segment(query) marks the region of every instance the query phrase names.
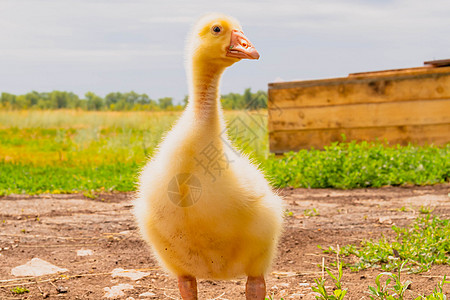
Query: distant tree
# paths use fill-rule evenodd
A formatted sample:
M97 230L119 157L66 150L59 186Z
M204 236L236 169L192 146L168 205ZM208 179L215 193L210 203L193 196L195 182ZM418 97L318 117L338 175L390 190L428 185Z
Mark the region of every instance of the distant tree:
M50 107L54 109L66 108L67 106L67 99L66 92L56 91L52 91L50 94Z
M81 99L79 99L78 95L77 95L72 92L70 92L66 94L67 100L67 105L66 107L71 109L75 109L82 108L82 104Z
M41 95L36 91L32 91L32 92L25 94L25 96L28 100L30 103L30 107L36 107L38 102L41 97Z
M165 110L171 107L173 107L173 98L169 97L159 98L158 101L159 107L163 110Z
M253 100L253 96L251 92L251 88L246 88L248 89L245 89L243 96L244 107L242 108L249 109L253 109L253 104L254 106Z
M105 105L107 109L114 110L116 105L120 100L122 98L122 94L119 92L114 92L107 94L105 97Z
M186 107L189 101L189 97L190 96L186 95L185 96L182 103L183 107Z
M85 95L86 101L86 108L89 110L101 110L104 108L105 104L103 98L100 97L95 94L96 93L91 92L87 92Z
M222 104L224 109L230 109L228 110L234 109L232 110L239 109L243 109L244 107L244 105L243 96L239 94L235 93L228 93L230 94L222 95L221 98Z
M150 111L163 110L181 110L188 104L188 96L185 96L181 104L174 105L173 98L169 97L160 98L158 101L153 100L146 94L139 94L133 91L125 93L117 92L109 93L103 98L92 92L87 92L84 99L80 99L77 95L71 92L60 91L44 92L40 93L36 91L31 92L23 95L16 95L4 92L0 96L0 109L27 109L31 108L40 109L62 109L66 108L73 109L96 110L113 110L117 111L130 110L146 110ZM229 110L248 109L252 110L264 108L267 108L267 93L264 91L259 91L252 93L250 88L244 90L244 94L235 93L231 93L221 96L222 107Z
M14 106L16 106L16 97L15 95L4 92L2 92L1 97L1 102L3 107L9 109L18 109Z
M247 103L247 109L252 110L262 109L267 108L267 93L264 91L259 91L257 92L252 94L251 97L251 101L248 105Z
M26 95L17 95L15 99L15 103L14 108L17 109L27 109L31 107L31 101L24 96Z

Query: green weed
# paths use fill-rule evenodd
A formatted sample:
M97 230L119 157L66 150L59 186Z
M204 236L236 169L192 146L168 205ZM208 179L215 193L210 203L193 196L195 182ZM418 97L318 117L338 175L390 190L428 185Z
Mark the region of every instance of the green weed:
M444 284L449 284L450 282L446 280L446 276L444 276L442 281L438 283L437 287L435 287L433 293L427 296L420 296L415 299L416 300L447 300L447 296L443 293L443 288Z
M419 209L419 212L422 214L429 214L433 212L434 208L423 206L422 205Z
M412 282L409 280L401 281L401 273L406 262L403 262L398 265L396 273L386 272L380 273L375 279L375 286L368 285L368 293L371 300L396 300L411 299L404 297ZM341 280L343 276L342 263L337 254L337 259L335 264L337 267L337 274L335 275L325 266L323 258L322 265L322 277L314 280L318 287L311 287L312 291L320 294L314 297L319 300L343 300L348 290L342 287L342 283ZM434 289L432 293L427 296L423 295L418 296L413 300L446 300L447 298L443 291L444 284L450 283L450 281L446 281L446 276L444 276ZM329 295L325 288L324 269L334 282L333 293ZM383 281L381 278L387 278ZM266 300L270 300L267 297Z
M381 273L377 276L375 280L376 286L369 286L369 294L370 299L375 300L403 300L406 292L409 288L412 283L409 279L403 282L402 283L400 277L403 264L398 268L397 274L386 272ZM434 289L432 293L427 296L423 295L419 295L419 296L413 299L417 300L446 300L447 298L443 291L443 287L445 283L450 283L450 281L446 281L446 276L441 280ZM380 278L387 275L387 279L382 283Z
M11 292L15 294L22 294L31 292L29 290L29 289L22 287L13 287L15 288L11 289Z
M339 254L337 254L336 264L337 268L337 274L335 275L326 267L323 259L322 264L322 276L318 279L314 279L314 280L318 287L311 287L312 291L320 294L320 296L316 296L316 299L323 300L343 300L348 290L342 287L341 279L343 275L342 264L339 258ZM334 286L332 294L328 294L325 288L325 284L326 280L324 277L324 270L331 277L334 282L335 288Z
M295 214L293 212L288 210L287 208L284 213L286 217L291 217Z
M376 287L369 286L369 293L372 300L380 299L381 300L385 299L388 300L403 300L404 294L412 282L408 280L404 282L401 282L401 273L402 269L406 262L405 260L398 268L397 274L386 272L381 273L375 278ZM388 279L382 284L380 280L382 276L388 276ZM391 287L389 286L392 280L395 284ZM394 291L391 296L390 291Z
M319 211L315 208L311 209L305 209L303 213L304 213L305 216L311 217L318 216L320 215Z
M392 271L398 269L399 264L410 272L417 273L423 272L429 270L432 264L445 264L450 265L450 220L446 219L443 220L436 216L428 215L417 218L410 226L404 228L393 226L392 229L396 233L396 237L392 240L383 237L376 241L368 240L361 242L360 246L348 245L340 249L339 254L345 256L354 255L359 258L358 262L351 264L346 264L351 270L356 271L362 270L371 267L378 267L385 271ZM329 253L336 251L332 246L323 251Z

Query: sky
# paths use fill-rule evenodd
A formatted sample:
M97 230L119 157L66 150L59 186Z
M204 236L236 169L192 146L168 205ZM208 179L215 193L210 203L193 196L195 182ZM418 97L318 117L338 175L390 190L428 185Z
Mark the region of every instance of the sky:
M145 93L153 99L172 97L179 103L188 91L184 67L185 40L195 20L207 12L219 12L231 15L240 21L245 33L262 55L258 61L240 61L225 72L221 86L221 93L242 92L250 86L253 90L267 90L267 83L279 81L306 80L346 76L350 73L421 66L427 60L450 58L450 0L369 0L365 1L323 0L280 0L274 1L226 0L190 0L186 1L164 0L0 0L0 92L22 94L35 90L41 92L56 90L71 91L82 96L89 90L102 96L114 91Z

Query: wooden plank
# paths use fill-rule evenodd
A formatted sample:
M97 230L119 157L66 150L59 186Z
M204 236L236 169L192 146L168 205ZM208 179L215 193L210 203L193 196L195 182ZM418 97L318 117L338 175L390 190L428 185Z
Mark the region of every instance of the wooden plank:
M381 127L363 128L343 128L296 131L277 131L269 133L270 148L272 153L281 153L291 151L297 151L300 149L309 149L313 147L319 149L336 141L342 141L342 134L345 134L347 141L367 141L379 139L381 141L387 140L392 145L398 144L405 145L411 142L420 145L430 144L443 145L450 142L450 124L435 124L433 125L388 126Z
M450 59L443 59L441 60L425 61L424 64L426 65L430 65L434 67L439 67L450 66Z
M349 81L370 80L377 79L372 76L366 76L356 76L342 77L323 79L294 81L280 82L269 83L268 86L269 89L286 89L290 88L311 86L336 84L343 81ZM448 67L437 68L429 67L422 67L403 69L396 69L399 70L408 70L407 74L404 74L396 72L389 76L384 76L382 71L369 72L357 73L351 73L351 75L362 74L375 73L379 72L381 74L378 77L386 79L409 79L420 78L427 75L431 75L450 72L450 66Z
M285 108L269 109L269 131L288 130L318 129L339 128L365 127L386 126L439 124L450 123L450 99L435 100L409 101L384 103L356 104L321 107Z
M363 72L351 73L347 76L350 78L360 78L378 76L388 76L397 75L395 76L408 74L410 75L423 73L423 71L427 71L431 68L433 68L433 66L423 66L419 67L398 69L383 70L375 71Z
M277 108L323 106L346 104L367 103L378 103L398 101L406 101L428 99L443 99L450 98L450 67L446 68L427 68L435 70L438 69L447 71L434 73L421 73L417 75L378 77L357 79L343 78L321 81L312 81L285 83L275 86L273 85L269 87L269 108Z

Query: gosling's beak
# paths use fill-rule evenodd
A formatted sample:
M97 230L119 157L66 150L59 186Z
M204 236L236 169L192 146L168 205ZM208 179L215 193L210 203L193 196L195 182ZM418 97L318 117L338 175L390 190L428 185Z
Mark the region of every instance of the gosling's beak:
M237 30L233 30L231 34L231 40L230 45L227 50L227 56L242 59L259 59L260 56L256 49L245 36L242 31Z

